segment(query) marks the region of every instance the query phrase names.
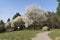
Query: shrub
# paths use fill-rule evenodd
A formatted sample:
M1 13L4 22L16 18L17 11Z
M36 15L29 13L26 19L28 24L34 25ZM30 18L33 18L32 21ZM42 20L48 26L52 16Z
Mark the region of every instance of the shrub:
M57 14L53 13L52 13L48 15L47 25L51 28L59 28L58 16Z

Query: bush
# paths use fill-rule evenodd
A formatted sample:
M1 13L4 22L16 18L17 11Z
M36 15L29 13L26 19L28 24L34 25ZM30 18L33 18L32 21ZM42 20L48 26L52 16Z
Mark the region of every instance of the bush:
M57 14L53 13L49 14L48 15L47 25L51 28L59 28L58 16Z

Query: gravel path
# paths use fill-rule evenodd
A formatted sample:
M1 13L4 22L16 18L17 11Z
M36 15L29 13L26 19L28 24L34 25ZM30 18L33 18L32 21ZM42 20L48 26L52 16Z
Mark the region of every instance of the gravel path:
M36 35L36 37L30 39L35 40L51 40L48 35L49 32L50 34L50 31L46 31L48 32L43 32Z

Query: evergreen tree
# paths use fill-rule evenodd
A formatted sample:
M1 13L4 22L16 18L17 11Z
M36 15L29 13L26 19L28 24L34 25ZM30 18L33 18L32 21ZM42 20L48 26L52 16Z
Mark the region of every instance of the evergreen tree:
M11 21L10 20L10 18L8 18L7 22Z
M16 13L13 17L12 19L14 19L18 16L22 16L18 13Z
M0 32L5 32L5 29L4 24L5 24L2 19L1 21L0 19Z
M48 14L51 14L53 12L48 11Z
M60 0L56 0L59 2L60 2Z
M0 24L4 24L3 20L0 20Z
M56 12L60 17L60 0L57 0L58 2L57 12Z

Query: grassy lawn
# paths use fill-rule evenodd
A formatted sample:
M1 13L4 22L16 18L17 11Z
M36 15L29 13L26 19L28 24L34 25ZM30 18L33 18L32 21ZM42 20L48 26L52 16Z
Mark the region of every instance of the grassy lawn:
M53 31L49 33L49 35L51 38L51 39L55 40L56 37L60 37L60 29L54 29Z
M20 31L16 31L10 32L0 33L0 40L31 40L29 39L33 37L36 36L37 33L42 32L41 30L22 30Z

